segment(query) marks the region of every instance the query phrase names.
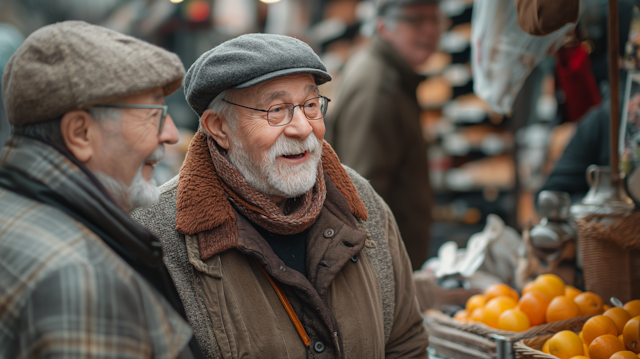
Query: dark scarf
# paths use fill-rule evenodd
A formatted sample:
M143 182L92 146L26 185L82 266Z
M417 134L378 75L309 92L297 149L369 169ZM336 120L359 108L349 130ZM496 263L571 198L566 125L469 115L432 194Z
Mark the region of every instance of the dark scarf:
M299 233L312 225L322 209L326 193L324 178L325 171L341 194L345 197L354 216L363 220L367 220L367 212L351 180L328 143L323 142L323 152L316 185L306 194L300 197L301 203L290 215L285 216L269 197L250 187L234 166L231 165L215 143L210 147L205 134L199 131L193 138L180 174L178 185L176 228L181 234L198 235L201 260L205 260L216 254L238 246L238 231L236 225L236 214L233 207L253 222L274 233L287 234Z
M185 320L187 319L184 308L167 270L163 263L161 244L156 235L132 220L115 202L104 187L86 167L65 150L53 144L37 139L16 136L9 139L4 150L10 152L5 156L11 159L0 166L0 187L35 201L54 207L81 223L94 233L158 291ZM29 163L38 158L47 158L47 164L36 173L31 173L27 170ZM188 344L195 359L204 357L193 336ZM20 157L21 161L11 161L12 157ZM14 152L21 154L16 156Z
M299 233L307 229L314 223L322 208L326 195L326 190L321 166L319 163L316 182L313 188L296 199L296 208L286 208L289 213L283 214L279 207L266 195L252 187L234 165L228 159L225 152L212 138L208 136L208 144L213 163L217 173L222 180L221 184L229 200L239 212L252 222L270 232L283 235L289 235Z
M39 173L29 173L27 167L18 161L4 163L0 170L0 186L37 201L51 205L62 210L72 217L86 225L97 234L115 251L128 262L140 262L146 266L157 267L163 265L161 244L157 236L135 222L119 207L96 177L81 163L65 150L43 140L20 136L11 138L4 150L19 153L23 161L29 158L47 158L46 168L40 168ZM44 177L42 173L49 173Z

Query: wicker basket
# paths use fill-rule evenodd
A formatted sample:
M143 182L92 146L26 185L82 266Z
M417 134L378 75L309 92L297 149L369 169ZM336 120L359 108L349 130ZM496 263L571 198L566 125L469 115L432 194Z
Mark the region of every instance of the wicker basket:
M550 338L552 335L539 336L539 337L524 339L515 342L513 346L515 358L518 359L558 359L555 356L545 353L540 350L546 340Z
M429 330L429 337L430 345L435 351L436 355L444 358L459 359L496 359L496 346L494 341L478 335L460 330L460 329L444 325L427 317L425 321Z
M459 330L471 333L490 339L494 335L498 335L515 340L532 337L554 334L562 330L569 330L579 332L584 324L591 316L585 316L539 325L522 332L517 332L505 331L493 328L481 323L466 324L452 318L438 311L428 311L427 316L430 321Z
M578 221L579 244L583 259L583 267L586 289L595 293L605 299L615 297L624 302L640 298L640 212L634 212L624 217L620 217L608 224L603 221L604 217L594 215Z
M536 326L524 332L510 332L491 328L481 323L467 324L458 321L436 310L431 310L426 313L425 322L430 331L430 345L435 349L437 356L456 359L472 359L476 358L485 359L493 359L497 358L496 350L497 346L494 335L502 336L512 344L515 353L516 344L524 340L536 343L535 338L548 338L552 335L562 330L581 331L583 324L592 316L585 316ZM536 351L545 356L539 358L552 359L558 358ZM545 341L542 340L538 349Z

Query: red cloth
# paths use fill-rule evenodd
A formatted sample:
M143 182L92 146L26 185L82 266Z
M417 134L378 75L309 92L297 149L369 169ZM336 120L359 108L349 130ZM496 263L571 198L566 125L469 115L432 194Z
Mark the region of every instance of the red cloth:
M594 76L592 72L590 59L588 54L582 45L579 44L575 46L561 48L556 55L556 75L558 87L562 89L565 95L566 99L564 106L564 119L567 121L578 121L590 108L599 104L601 100L600 94Z

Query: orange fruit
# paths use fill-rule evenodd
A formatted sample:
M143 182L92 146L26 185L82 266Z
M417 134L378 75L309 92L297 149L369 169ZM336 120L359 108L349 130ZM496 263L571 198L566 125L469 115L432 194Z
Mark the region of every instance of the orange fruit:
M543 324L545 320L546 311L549 304L549 300L542 292L531 290L522 296L518 304L519 309L527 315L529 319L532 326Z
M610 305L605 304L603 307L603 308L605 311L612 308Z
M588 359L589 357L588 347L587 345L583 343L583 349L585 354L584 354Z
M565 294L565 283L561 278L556 275L552 274L544 274L537 277L534 281L533 289L541 292L546 295L549 300L551 300L557 296L561 296Z
M560 296L556 296L549 304L546 311L545 318L547 323L578 317L580 312L576 303L575 303L570 299L562 295Z
M621 308L614 307L605 311L603 315L608 317L612 319L615 323L618 329L618 333L622 333L625 325L631 317L627 311Z
M629 351L620 351L615 353L609 358L612 359L634 359L638 358L637 354L633 352Z
M484 312L484 308L476 308L470 315L469 320L479 322L481 322L483 318Z
M584 325L582 330L584 341L587 345L591 345L592 341L598 337L602 335L609 334L613 335L617 337L619 334L615 322L610 318L606 316L602 315L598 315L593 317L586 321Z
M501 296L505 296L510 297L517 302L519 300L519 296L517 292L508 285L502 283L498 283L490 286L485 290L484 294L487 302L494 298Z
M501 314L498 321L497 328L501 330L520 332L524 331L530 328L531 326L529 319L525 313L520 310L516 309L508 309Z
M488 301L484 308L484 310L482 322L491 327L497 328L498 323L500 315L507 310L515 308L517 304L511 297L505 296L499 296Z
M469 317L469 312L465 309L464 309L456 312L453 317L455 319L462 322L467 322L467 321Z
M603 302L601 298L597 294L590 292L585 292L578 295L574 298L574 302L577 304L580 309L581 315L590 315L599 314L603 313Z
M534 289L533 288L534 283L535 282L531 281L527 283L522 290L522 295L524 295Z
M628 302L622 307L631 315L632 318L640 315L640 300L633 300Z
M545 353L549 354L549 346L550 338L546 340L541 349L541 351L543 351Z
M616 336L610 334L606 334L596 338L591 344L588 349L590 359L608 359L614 354L625 349Z
M579 337L574 332L567 330L563 330L553 335L549 341L549 354L553 355L561 359L568 359L575 356L584 354L583 348L583 344Z
M565 287L565 291L564 295L571 299L573 299L578 295L582 293L582 291L570 285L566 285Z
M624 346L626 347L624 340L623 334L620 334L618 337L618 338L623 345Z
M477 294L472 296L467 300L466 305L466 309L469 313L473 313L474 310L478 308L483 308L486 303L486 297L482 294Z
M588 357L582 355L578 355L576 356L569 358L571 359L588 359Z
M581 330L578 334L578 335L583 342L584 344L584 340L583 333Z
M625 325L623 329L623 336L625 345L627 349L636 353L640 353L640 316L636 316L629 320Z

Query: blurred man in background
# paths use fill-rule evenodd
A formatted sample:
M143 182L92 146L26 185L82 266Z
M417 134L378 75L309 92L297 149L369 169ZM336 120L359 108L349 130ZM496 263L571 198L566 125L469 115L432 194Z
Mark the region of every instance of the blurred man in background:
M177 130L164 104L164 97L179 89L184 73L183 65L176 55L130 36L79 21L69 21L43 27L30 35L11 58L5 68L2 91L12 135L0 153L0 333L0 357L121 358L187 358L202 357L195 341L188 347L192 331L180 315L184 310L162 261L162 249L157 237L131 220L127 213L136 208L150 205L158 199L158 190L152 178L154 164L163 157L164 145L178 142Z
M416 88L424 78L414 70L426 61L437 48L440 32L441 17L437 0L382 0L378 7L377 33L369 49L353 58L347 63L336 98L336 105L327 121L327 138L344 164L351 167L367 179L389 205L394 214L411 259L413 270L419 269L428 257L431 218L432 196L429 181L427 147L420 125L421 110L416 97Z

